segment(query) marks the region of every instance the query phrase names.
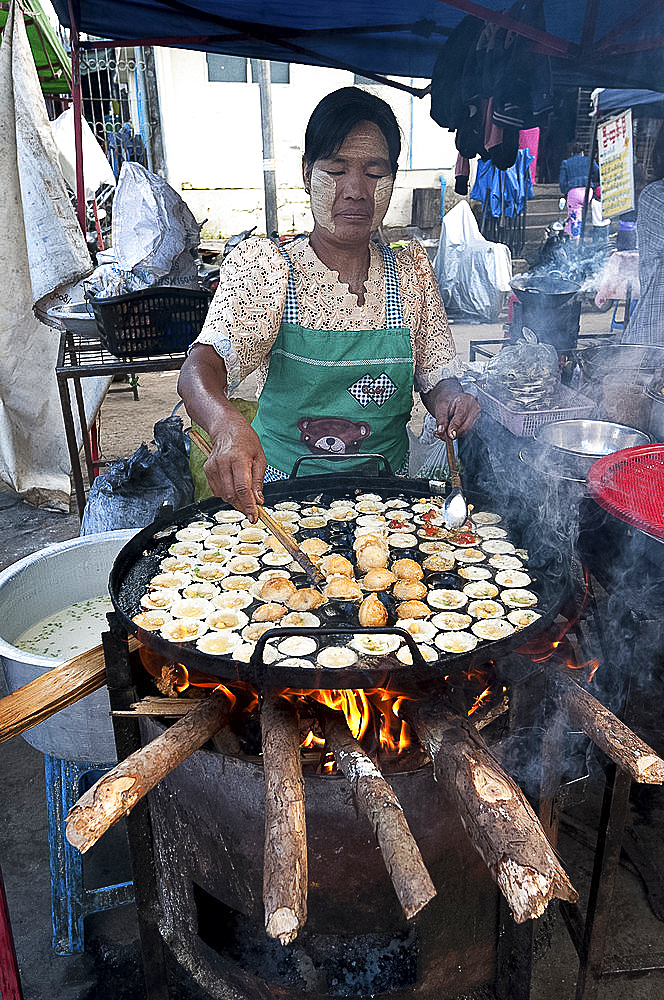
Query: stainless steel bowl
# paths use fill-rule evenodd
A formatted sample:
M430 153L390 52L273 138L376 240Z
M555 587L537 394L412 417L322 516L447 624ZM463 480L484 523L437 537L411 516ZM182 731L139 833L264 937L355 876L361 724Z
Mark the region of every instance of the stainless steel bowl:
M99 335L95 318L90 305L86 302L82 302L50 308L46 311L50 318L58 320L67 330L80 336L84 339L97 339Z
M603 420L583 419L572 419L545 424L538 429L535 436L538 441L567 453L595 459L622 449L650 443L651 439L647 433L621 424Z
M649 434L628 426L608 421L587 419L571 419L552 423L541 426L535 434L535 440L541 451L539 461L556 466L563 457L566 474L584 482L591 467L599 458L623 449L651 443L652 439Z

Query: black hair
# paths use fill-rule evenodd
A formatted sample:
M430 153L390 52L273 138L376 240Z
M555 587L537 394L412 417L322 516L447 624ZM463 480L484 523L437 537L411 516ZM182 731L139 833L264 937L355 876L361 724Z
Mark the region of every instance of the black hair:
M329 158L336 154L351 131L360 123L366 121L376 124L386 140L392 173L396 175L401 147L401 133L392 108L381 98L355 87L345 87L326 95L315 108L309 120L305 135L304 161L310 169L317 160Z
M576 141L572 143L571 150L571 154L574 155L585 154L585 149L583 143L579 142L580 141Z

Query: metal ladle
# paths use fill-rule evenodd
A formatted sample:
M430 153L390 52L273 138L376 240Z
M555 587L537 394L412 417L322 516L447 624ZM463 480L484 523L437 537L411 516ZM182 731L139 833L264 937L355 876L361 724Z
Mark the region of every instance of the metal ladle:
M461 488L461 483L457 465L453 442L450 438L446 436L446 444L448 463L452 488L445 500L443 511L444 524L447 529L459 529L467 519L468 513L467 504Z

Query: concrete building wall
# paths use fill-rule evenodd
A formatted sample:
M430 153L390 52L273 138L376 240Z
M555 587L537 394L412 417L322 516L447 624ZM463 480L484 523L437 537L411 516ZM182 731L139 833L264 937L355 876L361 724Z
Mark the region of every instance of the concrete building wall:
M156 57L168 182L182 195L199 221L207 219L202 235L209 238L225 237L256 225L258 232L265 232L262 137L258 84L250 83L209 82L206 53L188 50L156 49ZM272 104L279 227L281 233L307 231L311 225L308 201L302 187L301 162L304 132L310 113L321 98L333 89L354 84L350 72L290 64L290 83L272 83ZM429 117L429 97L420 99L389 87L378 85L370 87L393 107L403 133L403 146L395 191L385 225L410 226L413 188L439 188L441 173L445 173L448 184L453 178L456 155L453 135L437 126Z

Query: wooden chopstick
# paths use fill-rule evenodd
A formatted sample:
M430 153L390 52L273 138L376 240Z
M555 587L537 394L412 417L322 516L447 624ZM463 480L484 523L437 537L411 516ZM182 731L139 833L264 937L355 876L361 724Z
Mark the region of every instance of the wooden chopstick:
M314 584L318 587L325 585L326 579L309 558L300 548L290 534L283 529L265 510L262 506L257 504L257 513L259 518L292 557L304 570ZM211 456L211 445L191 426L186 432L191 440L197 445L204 454Z

